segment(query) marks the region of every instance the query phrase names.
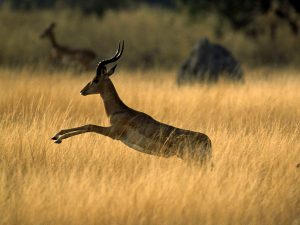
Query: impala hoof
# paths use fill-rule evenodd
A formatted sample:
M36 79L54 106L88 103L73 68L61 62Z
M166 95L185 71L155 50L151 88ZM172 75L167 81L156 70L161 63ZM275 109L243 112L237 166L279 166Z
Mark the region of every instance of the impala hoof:
M58 139L55 141L53 142L57 144L58 144L62 143L62 141Z
M55 136L50 139L54 140L57 140L57 137Z

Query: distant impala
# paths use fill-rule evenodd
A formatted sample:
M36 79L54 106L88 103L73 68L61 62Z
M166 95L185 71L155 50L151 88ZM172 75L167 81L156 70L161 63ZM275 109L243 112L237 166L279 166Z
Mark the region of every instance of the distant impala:
M96 58L96 54L91 50L87 49L79 49L71 48L67 46L64 46L58 43L55 37L54 30L53 30L55 27L55 23L51 23L44 31L40 36L40 38L48 38L50 42L53 49L52 54L52 58L55 60L61 61L65 58L72 61L79 63L84 69L88 69L92 61Z
M80 127L62 130L55 135L52 139L57 143L61 143L63 139L88 132L93 132L107 136L115 140L119 140L128 146L138 151L149 154L166 157L177 156L183 159L194 159L198 161L203 162L211 157L211 142L207 135L192 131L180 129L157 121L145 113L137 111L125 105L118 95L114 86L109 77L115 72L116 65L107 71L106 65L117 61L122 55L124 47L124 42L120 44L115 56L110 59L104 60L99 63L96 71L96 75L81 91L81 95L100 94L104 102L106 113L110 120L111 126L105 127L94 125L85 125Z

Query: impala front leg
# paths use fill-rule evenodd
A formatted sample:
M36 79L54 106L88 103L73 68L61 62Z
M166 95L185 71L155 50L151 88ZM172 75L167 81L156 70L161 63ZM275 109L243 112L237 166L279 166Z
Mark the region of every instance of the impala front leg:
M80 127L63 130L62 130L59 132L53 137L52 136L52 140L55 140L55 142L53 142L58 144L62 142L62 140L73 136L88 132L92 132L104 135L105 136L112 137L110 138L115 139L115 135L116 136L113 131L112 127L103 127L95 125L85 125Z

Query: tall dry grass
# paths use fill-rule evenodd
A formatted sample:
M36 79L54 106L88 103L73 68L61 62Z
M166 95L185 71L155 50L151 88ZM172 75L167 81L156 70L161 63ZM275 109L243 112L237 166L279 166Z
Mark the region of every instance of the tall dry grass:
M130 10L108 11L101 18L94 15L84 15L78 11L69 9L43 10L35 10L28 12L11 10L0 6L0 65L8 67L25 66L49 68L49 57L51 46L48 40L40 39L40 35L52 21L57 23L55 30L58 43L75 48L90 48L98 54L98 60L109 57L114 53L119 40L125 40L125 47L131 51L126 51L126 57L122 59L123 65L130 69L137 68L151 69L154 67L168 69L178 69L188 56L193 48L200 38L207 37L213 42L221 44L233 53L236 59L244 65L252 67L265 66L292 67L299 68L300 62L300 51L299 38L292 35L287 24L280 24L277 39L271 42L268 32L254 40L245 36L243 32L239 32L232 30L226 20L222 19L222 26L223 38L215 38L216 27L220 27L218 16L212 13L207 16L203 15L198 18L190 18L186 14L170 10L147 7L138 7ZM263 26L266 21L262 20L259 24Z
M91 74L76 76L67 73L51 74L44 72L17 71L0 70L0 224L152 224L300 224L300 170L295 165L300 162L300 109L299 74L288 72L280 74L273 73L271 78L261 79L261 72L251 72L243 85L221 83L215 86L197 85L179 88L173 82L173 75L169 73L155 72L151 74L119 72L112 78L121 97L129 106L147 113L159 120L180 127L205 132L210 136L213 142L213 152L214 170L208 171L187 164L176 158L165 159L140 153L129 148L117 141L95 134L85 134L65 140L60 146L51 142L50 137L61 129L73 127L88 123L109 125L99 96L81 97L78 92L91 77Z

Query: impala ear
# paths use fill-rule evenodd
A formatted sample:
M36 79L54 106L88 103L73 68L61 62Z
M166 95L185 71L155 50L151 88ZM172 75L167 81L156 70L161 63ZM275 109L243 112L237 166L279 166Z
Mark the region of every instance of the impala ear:
M117 66L118 65L113 66L106 74L107 76L111 76L114 72Z
M50 27L49 25L50 29L51 29L55 28L56 24L55 22L51 22Z

